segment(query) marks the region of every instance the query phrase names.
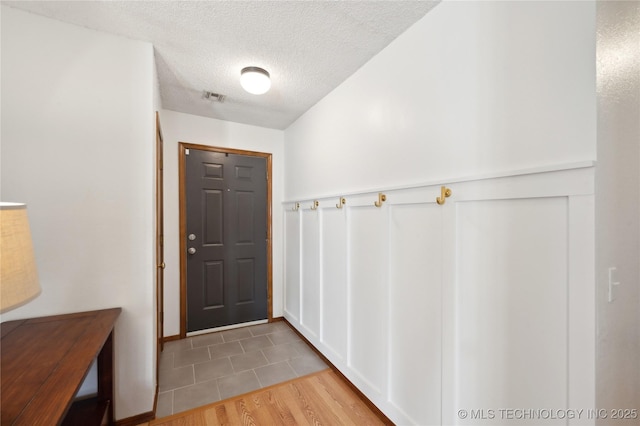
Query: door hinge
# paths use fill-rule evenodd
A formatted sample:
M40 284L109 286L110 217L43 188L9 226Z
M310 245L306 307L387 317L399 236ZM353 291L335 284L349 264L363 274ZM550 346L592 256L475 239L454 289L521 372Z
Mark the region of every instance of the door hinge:
M185 149L185 155L189 155L190 151L189 149Z

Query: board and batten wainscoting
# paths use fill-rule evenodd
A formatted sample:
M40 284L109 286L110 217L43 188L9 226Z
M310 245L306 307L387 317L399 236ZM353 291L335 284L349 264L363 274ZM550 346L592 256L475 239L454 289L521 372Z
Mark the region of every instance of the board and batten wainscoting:
M594 168L593 161L408 187L285 202L285 318L319 350L388 417L397 424L446 425L495 424L495 420L480 416L505 408L544 409L593 408L595 396ZM571 424L568 419L539 419L540 425ZM584 417L581 424L591 424Z

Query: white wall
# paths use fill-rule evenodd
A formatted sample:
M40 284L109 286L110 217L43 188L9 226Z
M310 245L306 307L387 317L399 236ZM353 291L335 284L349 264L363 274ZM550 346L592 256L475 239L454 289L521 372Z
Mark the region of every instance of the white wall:
M441 3L286 130L286 199L291 200L427 181L595 159L596 134L595 61L595 4L591 2L445 2Z
M286 214L285 315L389 415L400 423L480 424L456 417L457 410L513 406L593 409L595 402L595 315L593 166L597 150L596 37L596 3L592 2L443 2L285 130ZM322 320L319 327L304 318L306 292L325 293L323 276L333 276L334 266L320 257L320 290L305 277L305 256L316 244L314 234L306 238L309 200L319 199L321 220L341 195L347 195L346 226L363 223L347 234L346 291L351 311L371 294L358 290L367 283L375 287L380 316L390 316L385 328L371 311L362 311L367 318L346 314L346 348L340 357L321 337L332 326ZM397 198L414 189L397 189L424 183L430 195L423 201L406 201L413 209L433 202L440 185L450 183L454 194L442 211L443 253L442 279L430 287L424 282L434 276L431 254L420 257L411 265L423 273L396 266L405 276L363 259L380 256L375 244L353 243L368 238L384 245L384 235L393 231L382 217L377 225L357 209L371 208L371 215L397 211ZM412 324L410 339L397 333L399 316L424 313L416 300L393 306L395 293L416 294L432 290L431 302L445 310L442 328L425 318ZM417 373L442 379L431 411L402 394ZM403 347L430 348L442 344L442 352L417 357L434 360L434 370L402 374L402 367L410 362L397 345L385 344L387 337ZM430 226L416 219L398 241L422 235ZM320 221L319 249L322 254L325 239L342 234ZM530 170L535 185L518 187L516 172ZM378 211L371 205L379 188L388 194L388 203ZM539 172L570 164L590 165L582 171ZM408 262L394 250L402 244L391 241L387 262ZM544 217L553 217L559 233L540 238L548 224ZM479 309L483 325L461 312L471 306ZM565 259L546 256L568 242ZM370 323L379 334L369 342L363 331ZM486 265L485 258L494 261L484 275L469 273ZM579 183L577 191L559 192L568 181ZM468 297L469 290L488 289L485 297ZM288 211L299 200L306 209L301 214ZM470 352L467 338L483 339ZM533 204L550 216L531 214ZM484 327L495 320L485 333L476 333L475 326ZM336 301L321 299L320 308L333 305ZM414 214L426 222L430 217L427 211ZM497 383L501 374L507 374L512 382ZM536 234L527 229L530 221L540 228ZM517 359L514 364L501 365L499 359ZM440 235L430 231L429 237L439 242ZM536 318L535 325L527 328L528 318ZM442 409L438 412L437 396L442 397ZM386 288L379 287L379 280L389 282ZM554 276L543 276L553 266ZM418 253L430 253L426 244ZM475 380L463 374L476 372ZM540 276L529 273L526 264Z
M603 408L640 408L640 183L640 2L612 2L598 2L597 74L598 78L598 162L596 178L596 245L597 251L596 274L598 286L597 300L598 310L597 406ZM614 302L608 302L608 272L610 267L616 267L613 280L621 283L613 289ZM638 419L630 419L628 424L637 424ZM610 424L603 419L601 424Z
M165 278L164 307L165 311L164 332L165 336L178 335L180 331L179 280L179 232L178 143L182 142L271 153L272 157L272 225L273 247L273 317L283 316L282 303L283 296L282 257L282 208L284 180L284 159L283 132L279 130L269 129L164 110L160 114L164 145L164 197L165 213L164 220L165 242Z
M2 201L27 202L39 273L43 293L31 303L3 315L1 321L122 306L123 311L116 325L115 338L115 398L116 418L120 419L152 411L155 387L154 324L154 298L153 147L153 52L150 44L117 37L52 20L2 6L2 110L1 181Z

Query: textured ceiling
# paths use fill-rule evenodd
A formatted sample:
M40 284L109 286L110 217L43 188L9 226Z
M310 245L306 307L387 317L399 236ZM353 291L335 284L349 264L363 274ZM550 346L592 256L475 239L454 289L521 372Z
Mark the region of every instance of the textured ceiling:
M203 116L273 128L284 129L436 5L438 1L2 1L6 5L67 22L110 33L150 42L154 45L163 108ZM272 89L264 95L252 95L244 92L239 83L240 70L247 66L259 66L268 70L272 78ZM212 102L201 97L204 90L226 95L224 103Z

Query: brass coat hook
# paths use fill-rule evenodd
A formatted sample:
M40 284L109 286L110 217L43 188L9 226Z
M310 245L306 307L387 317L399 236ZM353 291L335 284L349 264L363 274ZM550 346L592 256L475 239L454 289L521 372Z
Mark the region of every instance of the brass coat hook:
M338 204L336 204L336 208L341 209L342 209L344 204L346 204L346 199L344 197L340 197L340 200Z
M374 205L377 207L381 207L382 205L386 200L386 195L382 193L378 193L378 201L374 202Z
M436 200L437 204L442 205L445 203L446 198L450 197L452 193L451 189L444 187L446 186L441 186L441 196L437 197L436 196Z
M300 204L299 202L296 202L294 206L291 210L294 211L294 212L299 210Z
M311 210L317 210L317 209L319 205L319 201L315 200L312 205Z

